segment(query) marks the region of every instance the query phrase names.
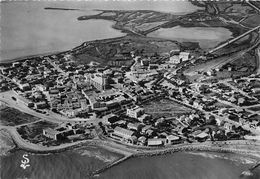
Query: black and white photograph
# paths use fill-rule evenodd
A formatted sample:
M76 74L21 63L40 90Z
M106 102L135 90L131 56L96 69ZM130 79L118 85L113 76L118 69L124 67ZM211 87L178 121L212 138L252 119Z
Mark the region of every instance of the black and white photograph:
M260 179L260 1L254 0L0 0L0 179Z

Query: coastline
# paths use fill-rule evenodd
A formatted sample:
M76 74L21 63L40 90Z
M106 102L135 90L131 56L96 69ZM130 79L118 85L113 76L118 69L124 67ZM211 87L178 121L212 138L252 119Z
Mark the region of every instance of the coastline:
M245 155L252 157L253 157L259 161L253 166L257 165L260 161L260 152L258 151L245 151L233 148L214 147L209 145L206 145L202 143L201 145L199 144L198 146L197 144L193 145L192 144L184 146L176 146L175 148L165 149L160 149L157 151L151 151L139 152L135 154L133 154L129 156L125 156L122 158L114 162L109 164L102 168L97 170L92 173L93 176L97 176L102 173L111 168L131 158L138 158L147 157L164 155L168 155L179 152L207 152L226 153L232 153L236 154ZM258 154L253 153L255 152L258 152ZM260 143L258 143L259 145L260 147Z
M123 29L119 29L114 27L114 26L116 22L113 20L107 20L105 21L109 21L114 23L111 25L111 28L119 31L122 33L124 33L124 35L117 37L108 38L104 39L98 39L86 41L74 47L69 48L71 49L56 51L52 51L44 53L41 53L29 55L19 56L21 57L9 58L1 59L1 55L0 58L0 65L2 64L6 64L18 61L22 61L27 59L30 58L36 58L42 56L56 55L68 52L75 49L82 47L84 44L89 43L100 42L104 42L114 40L120 40L123 38L133 35L139 35L129 31L127 31ZM91 20L96 20L94 19L93 19Z
M35 54L12 58L8 59L9 58L2 59L0 60L0 64L6 64L12 62L25 60L27 58L34 58L40 56L44 56L53 55L66 52L80 47L83 45L81 44L89 43L97 41L102 41L106 42L106 40L113 39L117 40L119 38L126 37L130 35L140 36L142 37L159 39L164 40L172 40L170 39L161 38L153 37L148 37L145 35L149 34L145 31L141 33L136 32L129 29L124 29L117 25L118 22L114 16L109 17L105 16L98 16L103 13L110 12L122 12L119 10L112 10L96 9L92 9L95 11L99 11L101 14L80 16L77 18L80 20L103 20L112 21L113 23L110 28L120 31L120 32L125 34L124 36L118 37L103 39L86 41L79 45L70 49L58 51L52 51L44 53ZM159 27L164 29L168 27L169 29L168 25L172 26L170 28L175 27L179 25L181 27L192 27L208 27L200 24L184 24L179 21L177 21L175 25L171 25L172 21L170 21L166 23L158 26L157 28ZM48 10L79 10L81 9L65 8L46 7L43 9ZM230 26L227 26L223 28L225 28L229 30L232 34L232 36L235 36L239 33L238 30ZM169 14L169 13L151 10L131 10L131 12L152 12L156 13ZM176 16L184 16L189 15L195 13L196 13L200 10L196 10L196 11L191 13L179 15L176 14ZM149 33L154 32L154 28L153 27L151 32L149 31L152 29L148 29ZM212 28L222 27L220 26L214 26L213 24ZM127 13L129 11L123 10ZM171 41L175 41L177 40L173 40ZM183 42L178 42L181 43Z
M68 50L66 51L56 51L44 53L37 54L31 55L27 55L19 57L7 59L2 59L0 60L0 64L7 64L13 62L25 60L28 58L36 58L40 56L44 56L53 55L61 53L65 53L66 52L70 50Z
M124 156L108 164L103 167L92 172L92 176L96 176L117 165L131 158L138 158L156 156L164 155L168 155L179 152L204 152L227 153L231 153L243 155L253 158L259 162L253 165L257 165L260 161L260 142L255 141L241 140L234 140L219 142L215 142L207 141L203 143L196 143L188 144L190 143L183 144L179 144L166 147L150 148L152 147L143 148L139 148L141 149L131 147L127 147L122 144L118 144L111 142L100 140L91 140L85 141L87 140L80 141L71 145L61 148L46 150L41 150L31 149L28 147L21 145L13 138L12 134L7 131L11 136L15 147L6 152L8 154L12 153L18 150L23 150L33 154L52 154L66 151L71 150L85 146L91 146L100 147L108 151L120 154L120 155ZM250 143L250 145L247 144Z

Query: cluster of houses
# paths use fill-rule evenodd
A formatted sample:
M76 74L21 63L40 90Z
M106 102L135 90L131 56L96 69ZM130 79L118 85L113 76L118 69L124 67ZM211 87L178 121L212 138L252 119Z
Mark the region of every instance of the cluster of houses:
M68 53L60 55L54 55L46 57L38 57L0 66L1 73L15 85L12 89L20 96L19 100L29 107L39 111L48 110L58 113L69 118L74 118L86 113L96 113L98 117L103 118L105 125L105 132L111 138L136 145L149 146L157 146L181 143L188 139L190 140L203 141L216 138L221 138L227 134L231 134L236 129L233 125L232 120L237 126L248 124L250 128L258 129L259 125L259 121L251 119L256 115L245 110L235 109L229 109L230 105L236 105L241 107L259 104L260 82L256 80L257 75L252 78L235 80L229 84L245 91L241 92L233 90L230 86L223 83L213 83L209 84L201 83L195 83L191 84L183 75L180 75L178 66L182 65L183 62L188 62L194 59L190 52L173 49L166 58L162 58L157 61L148 56L135 56L133 52L129 58L133 59L133 64L130 69L117 68L99 67L95 64L83 65L76 65L73 56ZM196 114L190 114L179 116L173 120L168 120L164 118L155 119L150 115L146 114L143 108L137 105L167 95L172 99L197 110L207 113L214 113L214 116L218 116L225 117L232 122L226 122L221 124L221 120L217 118L214 119ZM89 130L84 130L74 125L66 124L53 129L49 128L43 130L43 135L54 140L58 140L70 136L72 137L79 134L89 135ZM196 129L204 125L209 125L207 128ZM1 88L4 88L5 83L1 83ZM249 93L252 98L247 97Z
M105 126L104 131L110 138L126 143L133 145L150 146L155 146L172 145L182 143L188 139L188 138L192 141L203 141L211 139L209 129L195 129L199 126L203 124L207 124L211 125L218 126L215 118L211 120L212 116L209 119L195 113L188 115L184 115L174 118L169 119L163 118L154 119L149 115L144 113L144 109L138 106L136 106L131 109L127 109L127 113L126 117L120 117L117 115L112 114L105 116L103 121ZM216 138L218 137L217 134L222 130L215 130L212 135L214 136L216 133ZM140 117L146 115L146 120L140 120ZM229 125L229 131L225 130L228 132L231 130Z
M113 138L118 140L123 141L127 143L135 144L143 146L159 146L176 144L184 142L182 141L180 137L173 135L165 135L165 138L148 138L144 136L152 132L153 131L145 128L142 128L140 134L144 134L144 135L137 138L135 134L136 126L130 125L128 123L128 128L130 129L121 128L123 127L116 127L112 133L109 135ZM134 130L129 130L132 129Z
M198 110L213 113L221 117L226 119L228 124L238 126L243 126L243 128L249 131L253 131L255 133L259 133L260 129L259 127L260 123L259 121L260 117L256 110L251 110L255 108L253 107L259 105L259 100L255 94L251 90L257 88L259 81L254 78L253 77L250 81L249 77L247 80L241 79L226 82L231 84L229 85L220 82L216 83L207 84L203 83L181 84L171 82L172 86L168 88L169 92L170 98L177 100ZM236 88L239 90L234 90L230 85L232 85ZM234 105L237 106L235 109L231 109ZM250 85L246 87L245 83ZM218 124L220 124L220 120L218 120Z
M93 137L92 130L92 126L79 124L73 123L62 123L57 127L53 128L49 128L43 129L43 135L46 137L55 141L60 141L66 139L73 140L78 139L89 138Z

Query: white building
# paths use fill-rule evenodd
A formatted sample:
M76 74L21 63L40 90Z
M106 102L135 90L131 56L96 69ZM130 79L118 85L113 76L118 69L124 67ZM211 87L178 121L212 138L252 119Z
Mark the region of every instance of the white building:
M107 80L105 75L102 73L97 73L93 74L89 74L85 75L87 80L88 81L96 88L100 90L105 90L107 84Z
M165 141L165 139L158 139L160 138L156 139L155 138L153 139L148 139L147 144L149 146L157 146L164 145Z
M176 55L175 55L171 57L170 56L170 60L169 63L174 64L179 64L181 61L180 57Z
M118 139L122 141L132 142L133 143L135 139L134 138L134 137L136 138L134 135L133 137L134 132L130 130L122 128L123 127L119 127L117 126L114 130L114 131L115 132L111 133L111 137Z
M18 86L21 90L26 90L30 89L30 85L27 83L19 83Z
M166 136L167 141L166 139L167 143L168 144L176 144L181 142L180 139L180 137L172 135L170 135Z
M137 106L136 107L128 109L127 110L127 114L128 116L133 118L137 118L143 115L144 113L144 109Z
M181 61L188 61L190 57L190 53L186 52L180 52L179 58L183 60Z
M51 128L46 128L48 129L43 129L43 135L47 137L52 139L57 140L57 136L60 132L55 130Z

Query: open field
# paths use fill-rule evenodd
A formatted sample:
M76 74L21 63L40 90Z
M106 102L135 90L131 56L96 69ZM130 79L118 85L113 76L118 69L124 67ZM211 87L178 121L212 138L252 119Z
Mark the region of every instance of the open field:
M259 14L255 14L255 15L249 17L242 22L243 25L250 27L255 27L259 25L260 23L260 15Z
M250 117L249 119L258 121L259 123L260 121L260 115L255 115L257 116Z
M26 125L22 126L17 129L18 133L20 134L22 138L28 140L33 143L38 143L45 140L44 139L42 133L43 133L43 129L48 128L52 128L57 127L57 124L45 121L42 121L28 125Z
M115 40L104 40L96 41L87 43L86 47L79 49L73 50L73 54L76 58L75 57L76 62L83 64L87 64L92 61L100 63L101 65L118 66L116 67L126 66L130 66L133 62L131 55L131 51L135 51L140 54L145 55L151 56L156 54L167 53L174 49L179 49L179 43L170 40L166 40L151 38L140 37L128 36L124 36L126 37L119 38Z
M153 116L153 118L166 117L171 117L178 116L184 114L190 113L193 110L170 100L168 99L161 99L157 101L152 101L144 105L145 112Z
M40 119L38 118L26 113L24 113L16 109L12 108L2 105L1 104L0 111L0 119L1 117L0 123L1 125L10 126L20 125L23 124L36 121Z
M0 156L4 155L10 150L15 147L15 143L14 145L11 135L5 130L4 129L0 130Z
M256 111L260 111L260 106L255 107L249 108L251 110Z

